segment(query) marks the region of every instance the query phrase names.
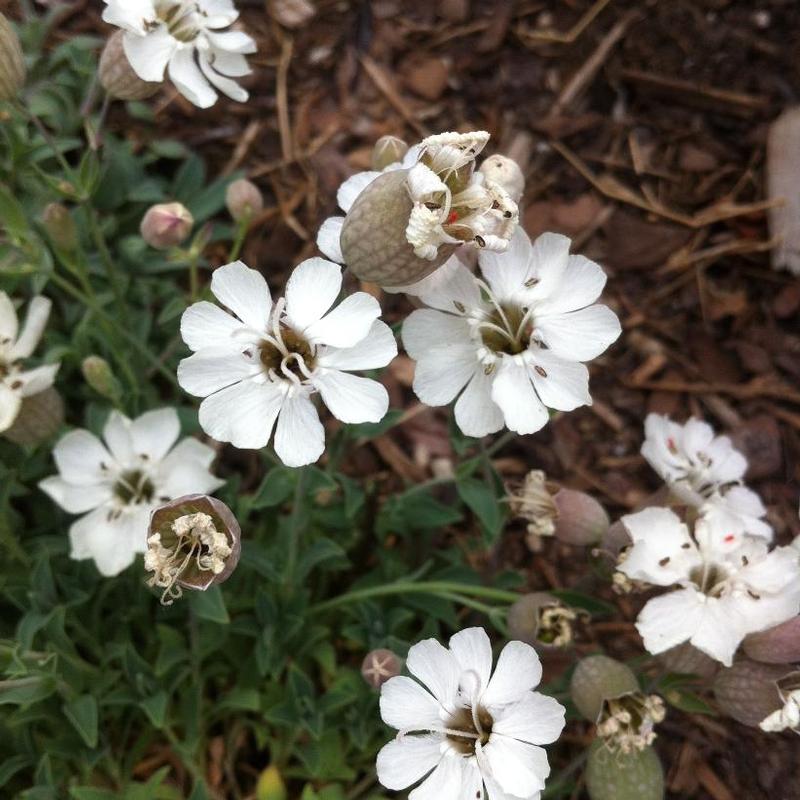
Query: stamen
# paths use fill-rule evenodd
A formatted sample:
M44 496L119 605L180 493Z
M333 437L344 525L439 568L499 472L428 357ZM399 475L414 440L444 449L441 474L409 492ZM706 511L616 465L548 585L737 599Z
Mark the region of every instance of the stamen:
M419 728L412 727L399 730L396 736L397 741L402 741L408 735L414 733L439 733L446 736L450 736L458 738L462 738L480 740L479 734L446 727L432 726L427 727Z

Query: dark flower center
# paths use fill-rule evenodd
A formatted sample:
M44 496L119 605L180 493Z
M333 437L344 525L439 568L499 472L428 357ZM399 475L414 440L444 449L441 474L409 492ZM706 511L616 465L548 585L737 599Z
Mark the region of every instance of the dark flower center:
M487 744L491 735L493 723L493 719L486 709L479 706L476 714L480 729L476 728L470 708L460 708L447 721L446 726L449 730L461 732L467 735L460 736L455 733L447 733L446 738L457 751L465 755L475 755L476 742L480 742L482 746Z
M147 475L142 470L131 470L121 473L112 490L114 495L122 504L129 505L152 502L155 492L155 487Z
M313 371L316 363L314 350L307 340L289 328L282 328L281 333L283 342L288 352L297 355L288 359L277 346L267 341L262 342L259 348L259 358L266 372L273 370L280 376L285 376L286 369L301 380L305 380L306 376L300 366L299 359L301 359L308 372Z
M481 326L480 331L483 344L493 352L514 355L521 353L527 349L533 327L533 322L529 319L522 324L525 319L527 309L518 306L506 305L501 305L499 309L493 310L486 320L487 325Z

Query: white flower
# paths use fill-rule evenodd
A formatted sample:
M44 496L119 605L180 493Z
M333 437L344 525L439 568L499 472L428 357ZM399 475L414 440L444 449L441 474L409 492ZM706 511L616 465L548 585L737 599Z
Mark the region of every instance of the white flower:
M648 508L621 518L634 543L617 568L630 579L661 587L678 586L677 590L649 600L638 617L637 628L649 653L657 654L687 641L706 654L729 667L743 636L774 626L796 615L800 609L800 565L794 548L783 547L770 550L763 540L749 536L733 537L702 516L695 523L693 535L674 512L665 508Z
M40 340L49 317L51 302L43 296L36 296L31 300L23 327L20 332L17 314L11 299L5 292L0 292L0 432L7 430L12 426L19 413L23 399L37 394L52 386L59 364L45 365L29 370L24 370L21 361L32 354Z
M389 407L387 390L377 381L349 374L350 370L369 370L385 366L397 354L396 342L389 326L377 319L381 312L377 300L362 291L351 295L332 309L342 287L341 267L324 259L313 258L298 264L287 283L285 297L273 303L264 277L239 261L221 267L214 271L210 290L233 314L228 313L209 302L196 303L184 312L181 325L182 338L195 354L179 363L178 382L188 393L205 398L199 409L200 426L212 437L240 448L266 447L275 426L275 450L285 465L299 466L317 461L324 449L324 432L311 396L318 392L327 408L340 420L347 423L380 422Z
M75 430L62 437L55 447L53 454L59 473L40 482L39 487L68 513L85 514L70 526L71 557L76 560L93 559L104 576L116 575L132 563L136 554L146 552L150 512L169 500L191 493L209 493L223 484L208 470L216 454L211 448L193 438L186 438L173 448L180 432L179 420L175 409L166 408L147 412L133 421L116 411L111 412L103 430L104 443L86 429Z
M256 52L256 44L251 37L241 31L222 31L239 17L231 0L105 0L103 20L126 31L123 41L124 51L133 69L142 80L159 82L164 79L165 69L181 94L194 104L202 108L212 107L218 97L215 88L234 100L245 102L249 94L232 79L248 75L251 71L244 56Z
M779 690L779 694L784 705L766 717L758 726L766 732L780 732L786 730L796 730L800 733L800 688L787 691ZM792 677L800 677L797 673Z
M519 434L534 433L548 422L548 408L567 411L592 403L588 388L588 370L582 362L595 358L617 339L621 329L616 315L604 305L592 305L601 292L607 278L599 266L583 257L569 255L570 239L556 234L542 234L533 245L523 230L518 228L505 255L481 251L478 258L486 282L480 281L454 257L420 284L419 296L430 308L413 311L403 326L403 341L410 356L417 361L413 388L421 400L431 406L444 406L459 396L455 406L455 420L464 434L479 437L500 430L504 425Z
M564 726L564 709L555 699L533 691L541 679L542 667L534 648L515 640L504 646L492 675L492 651L488 637L482 628L470 628L453 635L447 648L432 638L411 646L407 661L408 670L418 681L402 676L392 678L382 686L380 704L382 720L399 731L396 738L381 749L377 759L377 777L385 788L398 791L422 781L409 795L410 800L537 800L550 770L545 750L540 746L557 740Z
M652 413L645 420L645 440L641 449L642 455L681 501L697 508L703 507L703 513L721 527L726 527L737 537L747 534L771 540L773 533L771 526L762 519L766 514L766 509L756 493L740 484L748 467L746 457L735 448L728 436L715 436L711 425L692 417L682 426L667 417Z

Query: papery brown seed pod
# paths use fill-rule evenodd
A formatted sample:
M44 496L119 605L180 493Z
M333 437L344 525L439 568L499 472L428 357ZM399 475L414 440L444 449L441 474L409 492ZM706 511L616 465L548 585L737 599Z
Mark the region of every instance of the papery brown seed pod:
M554 495L553 500L557 510L554 535L561 541L568 544L580 546L589 546L599 543L610 527L610 522L607 512L597 500L584 492L566 488L562 488Z
M148 550L145 560L146 568L156 573L151 580L152 585L166 588L165 596L170 596L169 591L173 585L203 591L228 579L238 564L241 551L241 529L231 510L221 501L207 495L195 494L180 497L165 504L152 512L148 533ZM198 560L204 552L188 535L180 540L176 526L189 518L207 515L215 533L224 535L229 551L221 559L224 563L219 572L211 568L201 569ZM199 549L187 560L185 551L196 544ZM182 565L179 571L175 571L172 566Z
M757 661L774 664L784 664L792 662L800 662L800 615L767 630L751 634L743 640L743 648L748 657Z
M263 194L254 183L245 179L234 180L226 189L226 206L232 218L236 221L249 220L260 214L264 206Z
M406 237L406 230L413 205L406 188L408 170L400 169L380 175L359 194L346 216L341 233L341 247L346 265L361 280L387 287L394 287L410 285L428 276L446 261L458 245L444 244L439 246L436 258L430 261L416 256Z
M731 668L724 668L719 671L714 682L714 693L717 704L722 712L743 724L756 727L770 714L782 707L783 703L779 695L776 682L793 671L792 665L784 665L762 664L745 658L735 662Z
M663 768L657 754L652 747L623 754L609 750L601 740L595 740L590 747L586 771L586 785L591 800L662 800L665 792Z
M194 222L193 217L186 207L177 202L153 205L145 214L140 225L140 233L147 244L158 250L166 250L176 247L185 241L191 232Z
M570 695L577 709L588 721L597 722L602 712L605 701L618 698L640 690L638 681L632 670L624 664L607 656L598 654L586 657L579 662L573 673L570 686Z
M557 597L546 592L538 592L524 595L514 602L509 609L507 620L510 638L524 642L542 651L553 650L563 650L573 643L573 624L579 614L565 605Z
M719 663L686 641L682 644L669 649L658 655L657 659L668 671L683 674L691 674L710 679L720 667Z
M390 165L401 161L408 151L409 147L407 143L398 137L390 135L384 135L375 144L372 152L371 161L372 169L376 171L381 171Z
M98 69L98 75L101 84L110 97L124 101L134 101L143 100L153 96L164 84L160 82L143 81L136 73L131 66L125 53L123 44L124 32L120 30L110 36L106 43L100 57Z
M64 421L64 405L60 393L53 387L49 387L41 392L23 399L19 412L12 426L3 432L4 437L19 445L34 446L50 439L59 431Z
M18 35L4 14L0 11L0 100L5 101L13 100L24 86L26 77L26 71L23 53Z
M384 648L369 651L362 662L361 671L362 676L367 683L374 688L378 689L391 678L399 675L402 669L402 661L393 651Z

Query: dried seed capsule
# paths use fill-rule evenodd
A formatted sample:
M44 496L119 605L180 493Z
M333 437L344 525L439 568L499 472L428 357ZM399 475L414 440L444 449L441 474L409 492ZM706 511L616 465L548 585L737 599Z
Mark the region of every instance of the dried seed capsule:
M110 36L105 45L99 60L98 73L101 85L112 98L127 101L144 100L154 95L163 86L162 82L143 81L132 68L124 51L123 42L124 32L120 30Z
M746 659L738 660L731 668L720 669L714 681L714 696L721 711L743 724L756 727L767 717L783 705L776 683L794 669L789 665L764 664Z
M249 220L256 216L263 210L264 204L263 197L257 186L251 181L244 179L234 180L226 189L226 206L232 218L236 221Z
M37 394L24 398L18 414L12 425L2 433L8 439L19 445L34 446L50 439L59 431L64 421L64 405L60 394L55 388L50 387Z
M660 654L657 658L667 671L676 673L696 675L705 678L712 678L720 666L719 662L713 659L689 643L685 642Z
M586 784L591 800L662 800L665 791L663 770L660 760L652 747L621 754L609 750L601 740L596 740L590 747L586 771Z
M545 592L525 594L510 606L507 620L510 638L524 642L540 649L561 649L571 646L574 636L574 625L579 617L579 612L566 606L555 596Z
M387 135L380 138L376 143L373 149L371 159L373 171L381 171L391 165L402 161L409 148L408 144L400 138L391 135Z
M145 568L153 573L147 584L163 588L162 603L168 604L182 595L182 588L203 590L226 581L237 565L241 549L241 532L239 524L230 509L218 499L205 495L186 495L170 502L152 512L147 541L148 549L145 555Z
M0 11L0 100L4 101L13 100L25 84L26 72L23 54L18 35L4 14Z
M568 544L582 546L594 545L600 542L609 529L610 521L607 512L597 500L584 492L562 487L553 498L557 513L555 528L555 536L561 541Z
M633 671L626 665L607 656L598 654L586 657L579 662L573 674L570 687L571 697L579 712L589 721L597 722L602 712L605 700L618 698L626 694L639 691L639 683Z
M400 674L402 667L401 659L391 650L381 648L369 652L362 661L361 673L367 683L374 688L378 689L391 678Z
M190 234L194 223L194 219L186 207L177 202L153 205L145 214L140 225L140 233L147 244L158 250L167 250L184 242Z
M750 635L743 640L743 648L748 657L757 661L768 663L783 664L793 662L800 662L800 615L764 631Z

